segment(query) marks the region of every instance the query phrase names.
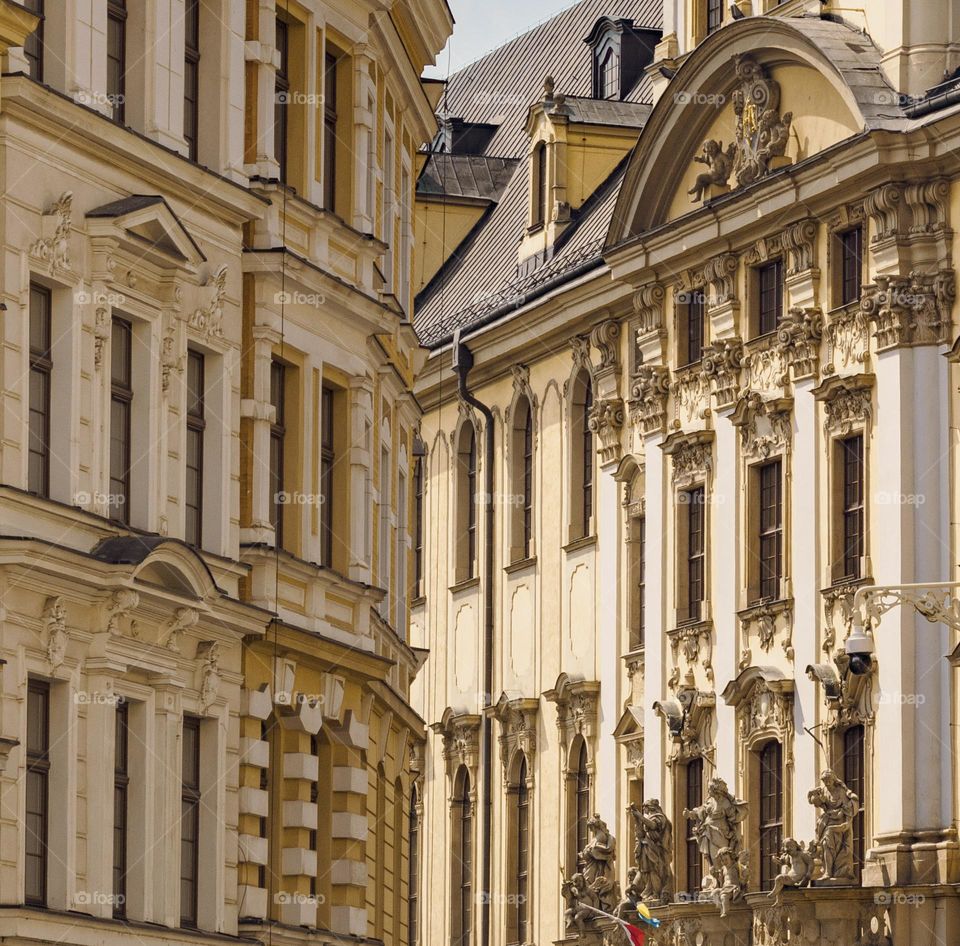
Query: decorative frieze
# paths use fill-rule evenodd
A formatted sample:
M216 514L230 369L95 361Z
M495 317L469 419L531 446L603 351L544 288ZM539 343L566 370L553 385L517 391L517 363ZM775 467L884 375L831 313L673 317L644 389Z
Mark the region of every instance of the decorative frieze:
M208 338L220 338L223 334L223 304L226 293L226 282L228 269L226 265L220 267L207 283L213 290L212 297L207 305L197 308L189 318L188 323L192 329Z
M872 416L872 401L871 394L874 376L862 374L848 377L835 377L827 380L816 389L814 393L823 403L825 412L824 429L827 436L846 436L852 431L865 425Z
M457 713L448 707L445 711L439 723L435 723L431 728L442 737L443 745L442 752L451 786L460 766L466 766L471 778L471 785L475 785L479 761L481 716L475 714Z
M684 659L688 674L698 667L702 667L706 679L711 685L714 681L714 673L712 661L713 651L713 626L709 620L681 625L666 632L671 647L672 669L666 685L672 690L676 690L680 683L682 674L680 657Z
M30 247L29 254L45 264L50 274L54 275L70 269L70 249L69 240L72 223L72 207L73 193L66 190L41 217L41 235Z
M828 375L858 371L869 361L869 324L860 306L856 305L830 312L826 330L828 344L827 353L827 362L824 368L824 374Z
M690 674L682 686L678 689L674 697L654 702L653 709L667 724L671 750L666 762L671 766L709 755L713 749L712 726L716 703L715 692L698 690Z
M597 735L598 714L600 691L600 682L593 680L573 680L565 673L561 673L554 687L542 694L546 700L555 704L557 708L557 724L565 754L569 749L572 740L578 735L582 736L588 743L593 744Z
M791 661L795 655L792 642L793 632L793 604L790 600L779 602L764 601L738 613L741 628L742 648L738 667L741 671L753 664L752 649L754 642L764 654L769 654L779 637L784 657Z
M793 307L786 314L777 331L777 342L788 355L788 360L795 381L816 378L819 365L820 346L823 335L823 316L819 307Z
M664 443L663 448L672 459L672 480L674 488L680 490L709 479L713 469L712 448L712 432L704 431L699 433L689 435L681 434L674 434Z
M671 385L674 403L675 426L681 427L706 418L709 412L710 404L709 400L710 388L709 382L699 366L694 365L678 370Z
M536 752L536 735L539 700L535 698L520 698L510 699L502 693L493 711L500 725L500 735L499 740L504 780L509 780L513 758L519 751L528 759L532 759ZM532 776L533 769L528 767L528 781Z
M773 456L786 454L792 442L792 399L786 398L764 401L758 394L751 392L740 399L731 419L734 425L740 428L741 454L746 460L765 460Z
M52 673L63 664L69 642L69 634L66 627L66 608L63 598L59 596L47 597L43 610L42 619L46 644L46 657Z

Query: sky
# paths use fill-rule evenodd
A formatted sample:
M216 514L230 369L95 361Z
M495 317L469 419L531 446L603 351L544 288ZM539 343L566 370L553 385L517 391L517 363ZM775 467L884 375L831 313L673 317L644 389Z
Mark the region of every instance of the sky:
M445 78L448 72L454 72L552 15L572 5L573 0L448 0L456 21L453 36L445 49L438 58L436 67L427 70L427 75L436 78Z

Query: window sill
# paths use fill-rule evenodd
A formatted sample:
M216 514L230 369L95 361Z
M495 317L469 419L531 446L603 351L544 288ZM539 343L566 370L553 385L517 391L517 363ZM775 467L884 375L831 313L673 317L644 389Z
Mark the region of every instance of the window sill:
M584 548L595 546L597 542L597 538L596 534L590 534L570 541L563 547L563 551L569 554Z
M480 576L474 576L455 583L448 588L451 593L457 593L474 588L478 588L480 584Z
M751 601L737 612L737 617L743 620L749 620L761 613L778 614L793 607L794 601L793 597L780 597L776 598L768 598Z
M426 605L426 595L421 594L412 599L410 603L410 608L413 609Z
M544 231L546 226L544 222L539 222L529 226L526 231L527 235L531 236L535 235Z
M514 561L504 567L504 571L508 574L513 574L527 569L536 566L538 558L535 555Z

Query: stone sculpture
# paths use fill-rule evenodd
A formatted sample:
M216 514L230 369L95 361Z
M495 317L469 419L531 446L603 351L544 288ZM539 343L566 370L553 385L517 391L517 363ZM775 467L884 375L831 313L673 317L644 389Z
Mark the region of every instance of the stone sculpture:
M713 777L708 784L708 796L705 803L693 809L684 809L683 817L694 822L693 833L697 840L699 849L710 868L714 867L721 849L728 849L735 855L739 855L742 845L739 825L746 819L747 802L735 799L722 778Z
M616 849L616 843L605 822L598 814L594 814L587 823L591 838L578 856L584 882L602 909L609 912L616 907L620 898L618 885L614 877L614 864Z
M672 825L662 809L658 799L649 799L639 808L632 804L629 810L634 819L636 835L635 855L642 900L650 902L669 900L672 892L673 878L671 865L672 853Z
M855 877L853 850L853 829L854 819L860 810L859 799L831 770L825 770L821 775L821 785L808 793L808 801L819 810L815 846L815 852L822 865L822 880L829 882L853 881Z
M698 202L710 193L711 187L726 187L732 170L737 147L734 141L724 150L720 141L709 139L702 145L702 154L694 157L695 162L705 164L709 170L701 173L696 177L694 185L688 192L692 197L694 202Z
M780 871L769 894L770 898L776 898L787 887L804 887L809 886L814 878L815 862L811 844L811 850L807 850L803 842L799 842L791 838L786 838L782 843L780 855L778 859L781 866Z

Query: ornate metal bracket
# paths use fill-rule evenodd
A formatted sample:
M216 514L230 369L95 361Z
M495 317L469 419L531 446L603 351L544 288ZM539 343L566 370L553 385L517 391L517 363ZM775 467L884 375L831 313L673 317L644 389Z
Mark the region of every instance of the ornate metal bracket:
M960 582L943 582L939 583L886 586L863 586L856 591L853 603L853 613L859 616L865 630L872 633L883 616L894 608L906 604L911 605L931 623L941 622L960 632L960 600L952 592L960 588Z

